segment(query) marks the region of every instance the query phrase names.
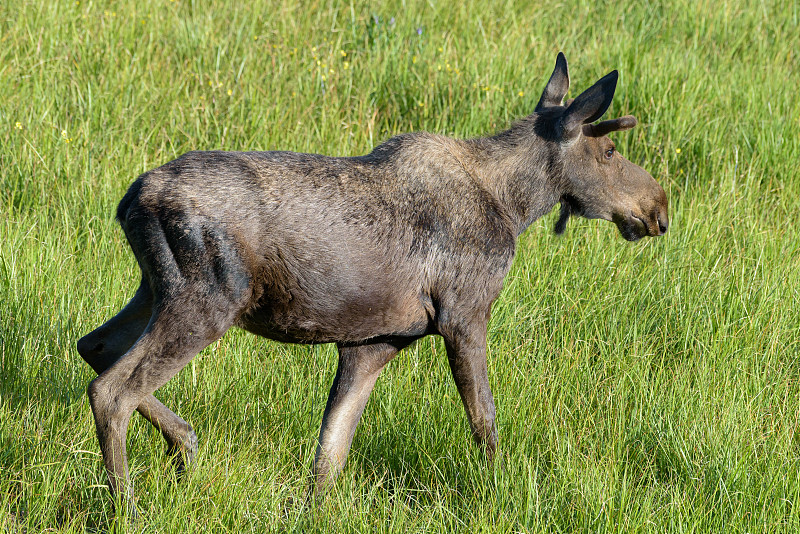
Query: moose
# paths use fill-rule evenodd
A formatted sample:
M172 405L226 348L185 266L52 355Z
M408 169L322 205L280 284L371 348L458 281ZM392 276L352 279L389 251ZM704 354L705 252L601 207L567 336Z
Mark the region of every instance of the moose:
M115 316L77 342L77 351L98 375L87 388L111 492L136 513L127 462L126 433L134 409L162 432L180 470L197 454L197 437L192 427L152 395L202 350L234 326L280 342L309 344L336 343L339 363L325 408L309 486L314 495L325 491L345 464L358 421L381 370L400 350L433 333L443 338L452 375L465 408L472 435L491 461L498 442L493 398L487 374L487 326L492 305L511 266L518 237L533 222L561 204L554 232L563 233L570 215L612 221L626 240L663 235L668 227L666 192L646 171L622 157L606 134L631 129L638 121L631 115L595 123L609 109L619 76L614 69L573 100L564 101L569 85L568 65L562 52L533 113L493 136L461 140L422 132L397 135L360 157L335 157L279 151L255 152L195 151L139 176L118 204L117 217L141 270L141 282L131 301Z

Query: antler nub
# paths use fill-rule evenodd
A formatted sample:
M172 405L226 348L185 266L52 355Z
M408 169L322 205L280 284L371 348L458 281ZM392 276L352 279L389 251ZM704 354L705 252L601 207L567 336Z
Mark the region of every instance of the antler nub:
M583 125L583 134L588 137L601 137L615 131L623 131L633 128L637 123L637 119L631 115L627 115L616 119L606 120L596 124L587 124Z

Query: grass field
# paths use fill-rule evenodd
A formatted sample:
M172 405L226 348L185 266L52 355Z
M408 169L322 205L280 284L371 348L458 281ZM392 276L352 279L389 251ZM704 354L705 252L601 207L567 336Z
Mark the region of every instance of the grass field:
M613 136L621 152L656 176L670 197L671 227L666 237L628 244L608 222L572 220L563 238L552 235L553 213L534 224L520 239L518 254L489 326L489 368L497 409L503 461L488 467L472 441L440 338L426 338L402 353L384 370L363 416L347 466L332 494L313 511L300 506L327 394L335 372L335 348L280 345L234 330L203 352L156 395L197 429L201 449L185 480L177 485L159 434L138 416L132 418L128 445L138 504L147 532L800 532L800 203L800 4L795 1L713 1L516 3L499 1L354 3L253 1L232 10L226 2L175 1L57 2L12 0L0 4L0 532L127 531L114 518L85 389L94 375L75 350L76 340L114 314L134 294L139 272L113 215L119 199L137 175L192 149L282 149L357 156L394 134L421 129L465 138L491 133L532 112L560 49L570 62L573 96L615 67L622 75L609 116L633 113L641 122L634 131Z

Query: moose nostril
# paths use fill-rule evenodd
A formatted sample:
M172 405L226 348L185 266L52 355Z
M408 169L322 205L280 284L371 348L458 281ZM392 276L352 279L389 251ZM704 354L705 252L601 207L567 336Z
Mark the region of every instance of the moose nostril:
M666 233L666 232L668 228L668 221L660 216L657 219L660 232L662 234Z

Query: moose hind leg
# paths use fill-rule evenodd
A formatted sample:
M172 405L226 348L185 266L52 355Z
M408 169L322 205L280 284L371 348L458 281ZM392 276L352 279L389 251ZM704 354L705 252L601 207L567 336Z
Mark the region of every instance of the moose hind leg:
M150 321L153 313L153 298L151 288L144 277L140 286L133 298L119 313L101 326L80 339L77 343L77 349L82 358L89 364L98 375L104 372L125 354L142 334ZM195 457L197 449L197 437L191 425L171 411L152 395L147 395L136 409L147 420L160 431L165 439L179 474L185 469L185 465Z
M126 502L131 510L135 510L128 472L126 448L126 434L131 413L157 389L162 386L190 361L203 348L220 337L233 323L240 309L217 300L212 304L206 300L206 292L201 288L188 285L182 292L161 303L147 327L128 352L93 381L88 388L89 397L96 424L98 439L106 468L112 493Z
M383 367L411 340L398 342L353 346L339 345L339 362L335 379L331 388L323 416L319 439L312 471L314 492L319 494L329 486L344 466L351 446L357 424L365 407L370 394Z
M144 331L152 316L152 308L153 298L148 282L143 279L135 295L125 307L113 317L102 325L80 339L77 343L77 350L84 360L99 374L103 372L125 354Z

